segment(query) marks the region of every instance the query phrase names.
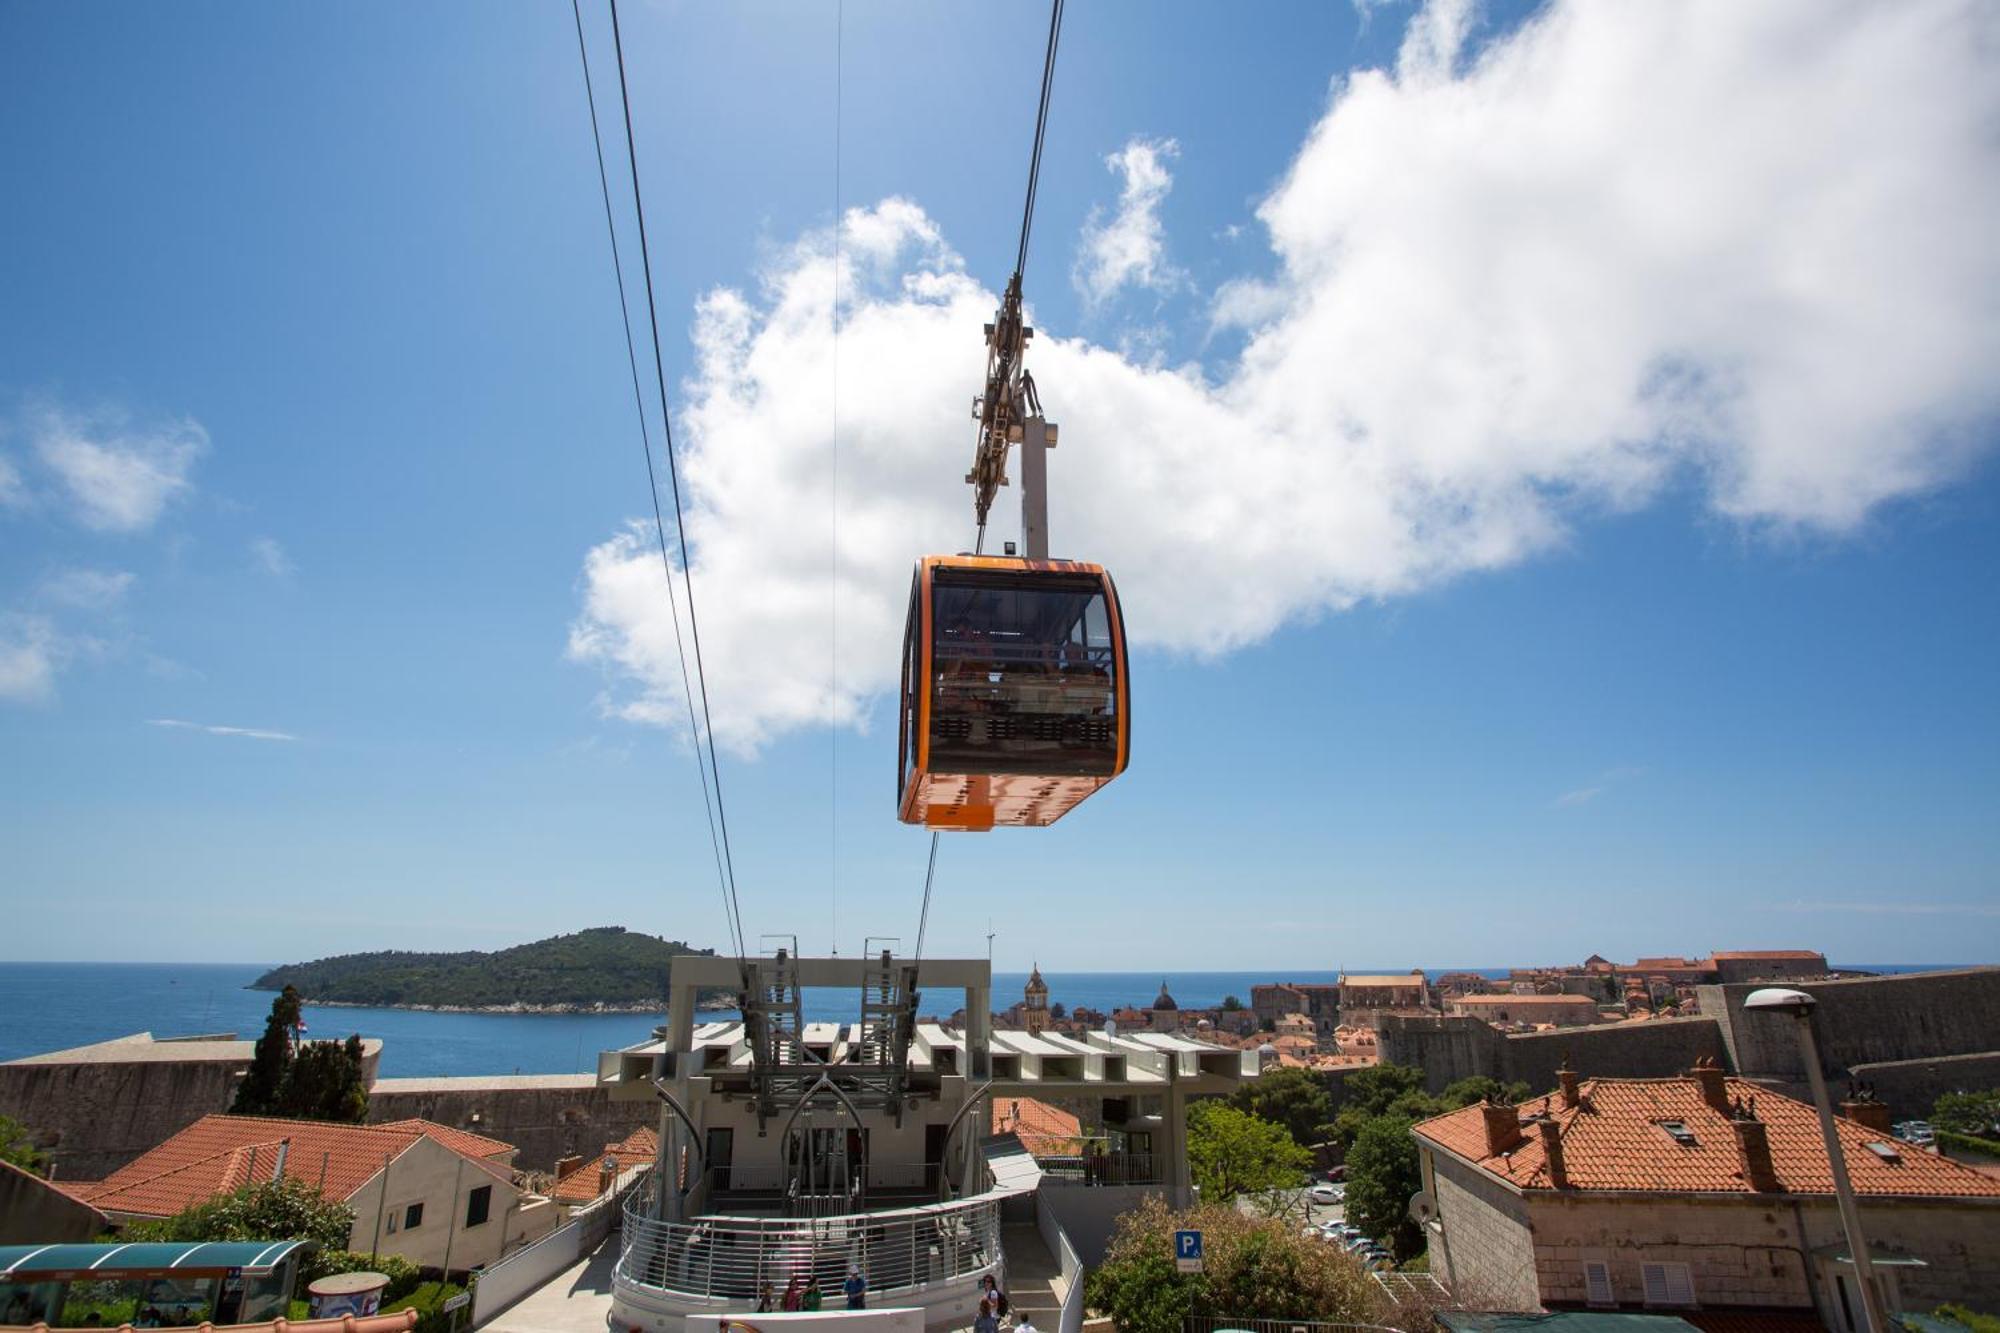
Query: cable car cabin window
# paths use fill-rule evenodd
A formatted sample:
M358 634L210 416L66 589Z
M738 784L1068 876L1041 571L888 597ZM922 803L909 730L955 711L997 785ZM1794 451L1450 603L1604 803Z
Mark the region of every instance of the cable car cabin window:
M938 772L1111 776L1116 772L1118 738L1116 656L1103 584L1096 578L939 569L933 582L929 769Z

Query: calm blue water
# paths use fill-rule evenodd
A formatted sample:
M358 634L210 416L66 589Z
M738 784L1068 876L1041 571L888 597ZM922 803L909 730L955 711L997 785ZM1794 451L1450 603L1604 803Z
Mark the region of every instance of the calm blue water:
M0 1061L146 1031L160 1036L231 1032L250 1038L260 1033L272 996L245 988L268 964L0 963ZM385 1041L381 1071L386 1077L579 1072L595 1069L596 1052L645 1040L660 1018L642 1014L596 1016L449 1014L308 1005L306 1015L310 1037L339 1037L355 1031ZM1044 973L1054 1002L1107 1010L1125 1005L1150 1006L1163 977L1154 972ZM1181 1007L1213 1007L1231 993L1248 1003L1252 984L1275 981L1331 982L1336 972L1175 972L1164 974L1170 991ZM816 991L807 994L807 1017L816 1021L854 1018L857 1002L848 992ZM1020 996L1026 973L995 972L994 1007L1003 1008ZM957 994L938 992L926 997L925 1012L949 1012L960 1004ZM1873 972L1921 971L1945 965L1840 964ZM1475 970L1491 976L1505 976L1504 969L1439 969Z

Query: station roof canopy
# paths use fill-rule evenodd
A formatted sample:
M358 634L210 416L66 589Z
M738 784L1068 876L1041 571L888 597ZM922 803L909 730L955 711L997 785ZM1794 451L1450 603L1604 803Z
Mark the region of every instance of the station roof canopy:
M235 1242L145 1242L0 1246L0 1278L17 1283L157 1275L167 1273L193 1277L269 1272L310 1242L295 1240Z

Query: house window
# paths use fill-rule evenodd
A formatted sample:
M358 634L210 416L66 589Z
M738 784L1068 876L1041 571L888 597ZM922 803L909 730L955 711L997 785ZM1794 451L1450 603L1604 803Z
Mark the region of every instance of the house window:
M492 1185L477 1187L468 1196L465 1224L468 1228L483 1224L489 1220L492 1191Z
M1690 1269L1686 1263L1644 1263L1642 1267L1645 1305L1650 1306L1693 1306L1695 1302Z
M399 1229L399 1214L394 1210L390 1210L387 1215L387 1230L390 1235L396 1234Z
M1600 1261L1589 1261L1584 1264L1587 1293L1587 1304L1594 1307L1616 1305L1616 1299L1608 1263Z
M404 1212L403 1227L407 1230L417 1229L422 1223L424 1207L422 1202L408 1204Z

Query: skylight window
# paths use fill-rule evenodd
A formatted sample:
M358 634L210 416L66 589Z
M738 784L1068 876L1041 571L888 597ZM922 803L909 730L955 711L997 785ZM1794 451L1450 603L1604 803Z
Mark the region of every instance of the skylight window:
M1901 1156L1897 1147L1889 1143L1880 1141L1871 1141L1865 1144L1867 1149L1886 1162L1901 1162Z
M1687 1128L1684 1122L1677 1120L1665 1120L1656 1122L1663 1131L1678 1144L1682 1146L1697 1146L1697 1139L1693 1132Z

